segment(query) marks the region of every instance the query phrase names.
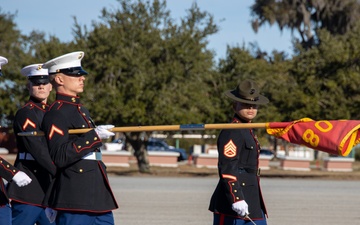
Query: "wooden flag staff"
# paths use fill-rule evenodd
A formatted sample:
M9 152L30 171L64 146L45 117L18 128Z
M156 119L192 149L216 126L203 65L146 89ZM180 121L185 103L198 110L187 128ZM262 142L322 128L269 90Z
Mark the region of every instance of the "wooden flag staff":
M119 127L115 127L108 130L114 132L132 132L153 131L171 131L194 130L199 130L222 129L243 129L262 128L266 128L268 125L268 123L224 123L222 124L194 124L172 125L165 125L145 126L141 126ZM42 136L45 134L41 131L33 131L31 132L23 132L17 134L20 136ZM70 129L68 134L78 134L85 133L89 131L94 128L86 128L84 129Z

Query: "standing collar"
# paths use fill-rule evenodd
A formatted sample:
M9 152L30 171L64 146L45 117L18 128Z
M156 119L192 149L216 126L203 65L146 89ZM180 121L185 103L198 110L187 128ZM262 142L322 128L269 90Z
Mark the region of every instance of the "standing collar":
M32 96L30 96L29 101L30 103L35 105L39 108L45 110L50 106L40 101L34 97Z
M67 102L75 104L80 104L80 97L78 96L73 96L60 93L56 93L56 100L61 100L59 101Z

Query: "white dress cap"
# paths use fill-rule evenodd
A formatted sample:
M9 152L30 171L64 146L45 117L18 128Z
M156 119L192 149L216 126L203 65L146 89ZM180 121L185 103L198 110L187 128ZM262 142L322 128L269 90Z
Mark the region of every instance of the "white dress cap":
M45 84L49 83L49 78L48 69L44 69L42 66L42 64L33 64L25 67L21 69L21 74L25 76L34 84Z
M3 75L1 71L1 66L7 64L8 62L7 58L6 58L2 56L0 56L0 76L2 76Z
M43 75L48 76L48 69L45 69L41 66L44 64L31 64L33 65L29 65L21 69L21 74L28 77Z
M8 59L2 56L0 56L0 68L1 70L1 66L7 64L8 63Z
M80 51L77 52L74 52L66 54L50 60L47 62L43 64L43 68L47 68L50 75L52 74L61 73L68 75L84 75L89 74L81 68L81 61L84 56L84 52Z

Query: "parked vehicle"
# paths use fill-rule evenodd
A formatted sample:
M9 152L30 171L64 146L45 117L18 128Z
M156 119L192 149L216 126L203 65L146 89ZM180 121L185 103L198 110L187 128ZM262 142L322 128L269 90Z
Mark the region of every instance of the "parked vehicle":
M125 142L123 139L119 138L120 139L116 139L111 142L105 143L101 146L100 150L110 151L114 152L115 151L119 151L126 150L125 147L126 147Z
M178 160L179 161L187 160L187 154L185 150L185 149L180 148L176 148L173 146L168 145L163 139L150 138L147 143L147 148L146 146L147 151L165 151L176 152L180 153L180 157L179 155ZM105 142L101 148L102 151L113 151L111 152L126 150L125 140L120 138L121 139L116 139L111 142L106 143Z
M266 155L271 157L272 160L274 157L274 152L270 150L266 149L260 149L260 153L258 154L262 155Z
M176 148L172 146L170 146L163 140L162 139L150 138L147 143L147 148L146 146L147 151L165 151L176 152L180 153L180 157L179 155L178 160L179 161L187 160L187 154L185 150L185 149L180 148Z

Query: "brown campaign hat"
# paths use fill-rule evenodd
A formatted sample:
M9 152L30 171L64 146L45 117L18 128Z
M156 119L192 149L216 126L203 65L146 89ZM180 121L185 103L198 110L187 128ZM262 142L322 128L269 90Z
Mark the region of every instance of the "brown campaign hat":
M225 95L235 101L244 103L257 105L266 104L269 102L268 98L262 95L260 95L260 90L254 81L250 80L244 80L233 90L229 90L225 92Z

